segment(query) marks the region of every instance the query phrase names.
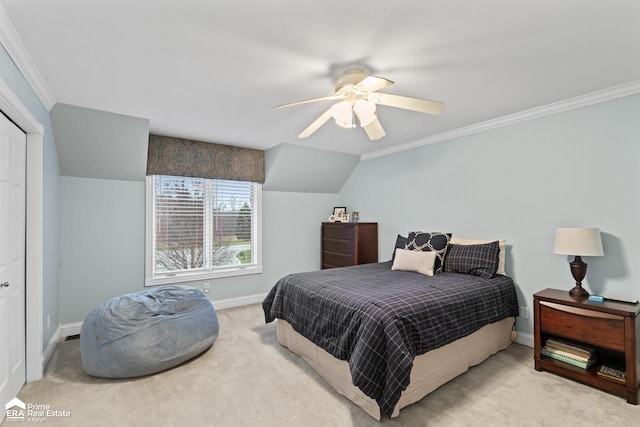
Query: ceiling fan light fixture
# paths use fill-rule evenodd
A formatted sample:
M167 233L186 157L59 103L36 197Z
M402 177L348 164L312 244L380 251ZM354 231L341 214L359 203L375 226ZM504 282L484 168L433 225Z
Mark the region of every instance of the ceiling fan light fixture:
M376 114L377 104L434 115L440 114L445 108L442 102L378 92L394 84L392 80L382 77L369 75L361 68L349 68L335 82L333 95L290 103L274 107L279 108L322 101L338 100L300 133L298 138L307 138L315 132L323 125L333 118L338 126L345 128L356 128L355 117L357 117L358 121L370 140L377 140L385 136L386 134Z
M331 113L337 125L338 125L344 128L351 128L355 127L353 123L353 113L352 104L346 101L342 101L333 105L331 108Z
M377 78L373 76L368 76L358 83L359 88L360 88L365 91L369 92L370 91L376 90L377 82Z
M373 102L366 99L359 99L353 107L353 109L358 118L360 122L361 127L364 127L372 123L377 118L376 113L376 104Z

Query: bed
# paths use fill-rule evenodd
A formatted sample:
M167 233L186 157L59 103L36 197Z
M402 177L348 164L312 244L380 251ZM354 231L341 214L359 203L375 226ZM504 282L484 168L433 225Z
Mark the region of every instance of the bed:
M518 310L517 298L512 278L496 273L498 265L498 241L489 256L496 259L490 277L448 270L444 250L431 275L396 268L399 258L386 262L287 275L277 282L263 302L266 323L278 319L277 333L279 342L301 356L337 390L377 419L397 416L401 408L418 400L441 385L510 344L513 326Z

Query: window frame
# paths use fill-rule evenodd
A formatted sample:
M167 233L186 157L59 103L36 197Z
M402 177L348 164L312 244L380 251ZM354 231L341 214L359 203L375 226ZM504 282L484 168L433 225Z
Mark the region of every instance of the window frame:
M146 180L145 227L145 287L194 281L206 280L262 273L262 183L251 183L255 187L255 198L252 223L256 226L252 233L252 255L254 262L250 264L211 268L194 272L174 272L154 275L154 266L155 256L153 248L154 225L155 211L154 182L155 175L147 175ZM205 247L209 246L212 242L205 242ZM211 204L207 200L207 205Z

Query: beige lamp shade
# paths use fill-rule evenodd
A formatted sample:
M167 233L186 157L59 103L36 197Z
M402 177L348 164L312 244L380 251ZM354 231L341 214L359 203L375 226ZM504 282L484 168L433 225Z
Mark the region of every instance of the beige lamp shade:
M602 256L604 255L600 232L598 228L557 228L556 230L553 253L558 254L581 256Z

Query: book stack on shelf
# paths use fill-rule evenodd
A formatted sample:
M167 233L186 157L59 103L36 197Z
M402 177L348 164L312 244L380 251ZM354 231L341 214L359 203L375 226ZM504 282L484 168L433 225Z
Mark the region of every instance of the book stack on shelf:
M558 338L550 338L546 340L545 345L541 350L542 354L552 358L581 368L586 369L595 363L596 359L595 351L595 347L586 344Z
M597 372L598 376L605 378L624 384L626 384L626 372L623 370L615 367L602 364Z

